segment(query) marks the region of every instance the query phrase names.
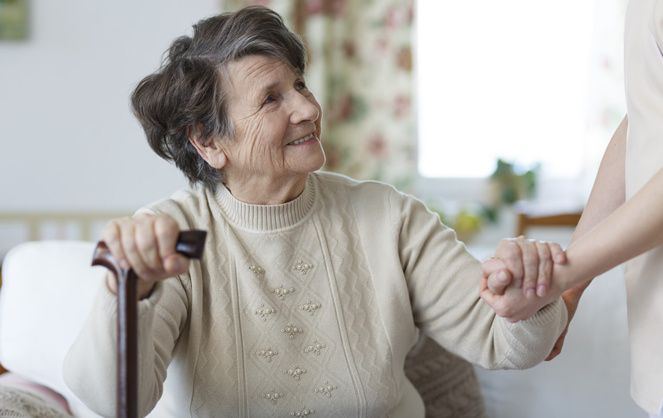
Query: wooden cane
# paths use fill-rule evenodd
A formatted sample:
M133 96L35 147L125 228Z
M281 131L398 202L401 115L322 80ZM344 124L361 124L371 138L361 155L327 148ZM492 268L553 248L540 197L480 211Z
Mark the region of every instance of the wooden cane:
M116 416L120 418L137 418L138 414L138 343L137 316L138 297L137 290L137 276L132 269L122 269L110 252L104 242L100 240L95 250L92 265L100 265L106 267L114 273L118 281L117 302L117 393ZM199 231L193 230L180 232L176 245L176 252L189 258L198 259L202 257L206 235L206 231Z

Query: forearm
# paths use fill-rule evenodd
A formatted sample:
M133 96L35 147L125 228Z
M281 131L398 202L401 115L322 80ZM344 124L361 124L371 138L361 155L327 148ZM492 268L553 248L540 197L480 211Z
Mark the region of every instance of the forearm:
M103 416L114 416L117 381L117 332L116 297L108 289L102 288L97 296L93 309L66 357L63 366L63 375L68 386L89 408ZM169 324L163 321L163 317L170 318L178 318L179 309L172 309L173 316L158 314L159 308L158 304L171 299L180 299L179 295L173 293L174 286L166 290L161 282L161 289L157 286L151 298L140 301L138 309L139 349L140 369L139 376L140 380L139 403L141 410L141 416L147 413L158 401L175 340L179 327L179 323Z
M499 317L489 305L481 300L475 292L476 282L472 275L458 275L452 279L454 289L446 294L437 293L435 286L427 286L426 295L444 302L443 315L430 315L432 312L424 312L426 321L416 323L424 332L450 351L486 369L522 369L532 367L545 359L567 323L567 313L564 305L558 297L542 309L537 309L529 319L511 324L507 319ZM522 295L521 289L511 289ZM478 269L469 267L470 272Z
M615 131L607 147L602 160L588 200L579 222L569 242L569 247L599 224L624 203L625 199L625 159L626 137L628 126L628 119L626 115ZM578 286L571 288L567 296L579 298L586 287L591 282L591 278Z
M554 275L554 280L561 280L564 288L568 289L586 283L596 276L626 261L651 249L663 244L663 169L653 176L643 188L590 231L573 241L567 248L567 264L555 266Z
M619 230L628 227L628 218L619 222L621 216L635 216L631 214L615 215L623 210L625 197L625 189L624 166L628 120L626 116L615 132L605 152L586 207L566 251L566 263L553 265L553 276L546 297L526 300L521 292L506 291L502 296L503 286L492 273L496 271L494 265L484 269L484 276L491 279L482 282L481 295L484 300L503 317L516 321L528 318L539 309L562 294L569 310L569 319L573 317L579 300L584 290L594 277L626 259L629 255L621 252L617 258L615 252L622 250L624 232ZM611 250L607 252L606 245L612 245ZM637 207L629 211L638 211Z
M503 318L499 319L510 344L510 350L504 352L504 361L499 365L499 369L523 369L532 367L543 361L548 355L567 324L568 319L566 307L561 298L545 306L529 319L512 323Z
M625 117L614 133L605 151L588 200L579 222L570 240L571 244L591 230L625 202L625 179L624 175L625 163L626 134L629 120Z

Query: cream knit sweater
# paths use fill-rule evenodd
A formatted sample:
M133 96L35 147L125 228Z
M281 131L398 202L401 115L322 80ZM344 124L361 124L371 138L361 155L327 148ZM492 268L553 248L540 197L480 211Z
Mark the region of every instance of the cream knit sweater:
M511 324L496 316L478 296L479 264L446 226L419 201L378 182L358 182L339 175L319 172L310 175L304 193L294 201L278 206L259 206L240 203L222 186L215 195L207 190L178 192L171 198L150 206L147 211L169 213L186 229L208 229L208 242L201 262L193 262L188 275L163 281L139 307L140 371L140 415L153 411L155 417L247 417L298 416L333 417L424 417L422 400L404 375L404 359L416 341L418 328L429 335L445 348L485 368L527 368L543 361L566 324L566 310L561 300L549 305L528 321ZM90 408L108 417L114 414L115 378L115 297L104 287L83 330L68 355L64 365L66 383Z

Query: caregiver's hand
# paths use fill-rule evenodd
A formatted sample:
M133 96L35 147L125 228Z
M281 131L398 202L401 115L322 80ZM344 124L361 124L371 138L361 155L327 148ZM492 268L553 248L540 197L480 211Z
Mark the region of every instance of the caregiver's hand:
M132 268L139 278L138 287L139 298L145 298L149 295L157 281L188 272L189 260L184 256L175 252L176 243L179 232L179 227L172 217L164 214L153 215L142 214L135 217L112 220L102 230L101 239L122 268L127 269ZM108 287L113 293L117 293L117 285L114 275L109 274L107 281Z
M562 264L566 262L566 257L564 252L558 244L541 241L529 240L522 236L515 239L507 239L500 241L494 257L483 262L482 267L482 275L480 283L480 295L496 312L500 316L504 317L511 322L527 319L535 314L538 310L560 297L563 291L559 284L551 284L554 264Z
M482 267L482 275L488 278L487 286L495 295L501 295L510 284L518 288L522 287L523 294L530 299L545 296L549 288L554 264L563 264L567 261L564 250L557 243L528 239L521 235L517 238L508 238L500 241L495 252L495 256L483 262Z

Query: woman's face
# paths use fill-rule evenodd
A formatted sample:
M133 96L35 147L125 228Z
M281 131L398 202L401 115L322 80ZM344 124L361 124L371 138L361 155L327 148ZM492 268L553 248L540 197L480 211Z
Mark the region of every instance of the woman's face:
M285 187L294 181L300 184L307 174L322 167L325 161L324 152L320 143L322 109L312 94L307 88L304 78L281 61L267 56L252 55L227 64L227 74L228 112L233 125L235 137L219 144L226 157L225 167L226 183L232 191L237 186L266 184Z

